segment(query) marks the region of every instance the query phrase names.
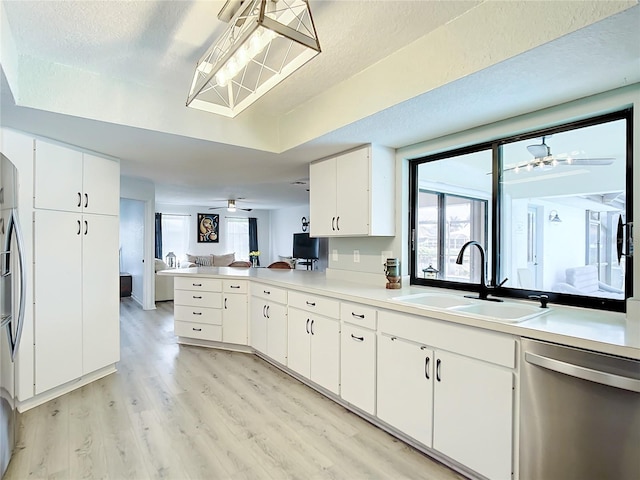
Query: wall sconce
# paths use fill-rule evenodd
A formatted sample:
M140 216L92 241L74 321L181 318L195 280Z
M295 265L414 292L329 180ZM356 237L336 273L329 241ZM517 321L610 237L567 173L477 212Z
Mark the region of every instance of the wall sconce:
M557 210L551 210L549 214L549 221L553 223L559 223L563 221L559 218Z
M307 0L248 0L239 6L230 21L230 25L219 39L215 41L196 65L191 87L186 104L191 107L230 117L234 117L320 52L319 42ZM219 15L220 20L227 20L223 16Z

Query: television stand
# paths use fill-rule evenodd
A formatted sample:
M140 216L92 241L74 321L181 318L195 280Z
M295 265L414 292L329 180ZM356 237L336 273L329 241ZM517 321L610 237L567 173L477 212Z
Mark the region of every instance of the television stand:
M316 259L298 259L297 263L295 264L305 266L307 270L314 270L315 268L315 263Z

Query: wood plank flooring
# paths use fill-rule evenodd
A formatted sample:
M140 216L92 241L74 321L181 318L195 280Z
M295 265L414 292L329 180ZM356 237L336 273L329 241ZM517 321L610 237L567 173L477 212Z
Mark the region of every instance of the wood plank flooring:
M295 479L315 480L334 479L418 479L445 480L462 478L451 470L416 451L255 356L249 354L178 345L173 332L173 302L161 302L156 311L143 311L130 297L121 300L121 360L115 373L22 414L19 421L18 447L3 480L42 479L183 479L266 480Z

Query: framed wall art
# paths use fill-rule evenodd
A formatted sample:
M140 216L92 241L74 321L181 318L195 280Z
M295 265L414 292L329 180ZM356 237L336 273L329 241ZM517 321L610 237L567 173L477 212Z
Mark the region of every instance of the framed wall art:
M198 229L197 233L198 243L219 243L219 214L201 213L197 213L197 227Z

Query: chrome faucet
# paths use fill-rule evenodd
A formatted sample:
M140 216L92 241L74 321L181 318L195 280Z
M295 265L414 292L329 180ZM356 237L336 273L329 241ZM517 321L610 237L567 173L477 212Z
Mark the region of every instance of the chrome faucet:
M470 298L477 298L484 300L499 302L503 302L501 299L493 298L487 298L491 290L489 286L486 283L486 258L485 252L481 244L476 241L469 241L463 245L457 257L456 264L461 265L463 262L463 256L467 247L474 245L479 249L480 253L481 272L480 275L480 287L478 297L466 296Z

